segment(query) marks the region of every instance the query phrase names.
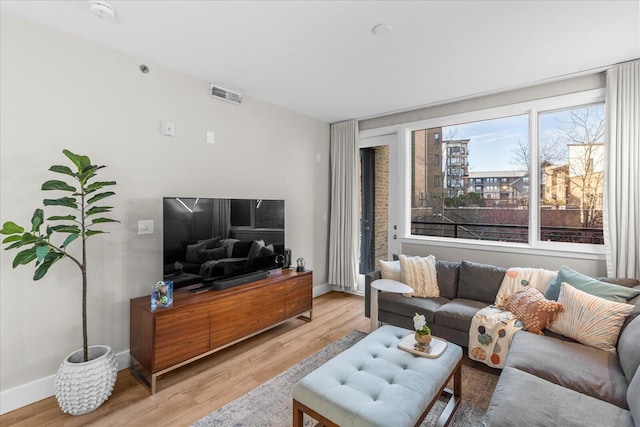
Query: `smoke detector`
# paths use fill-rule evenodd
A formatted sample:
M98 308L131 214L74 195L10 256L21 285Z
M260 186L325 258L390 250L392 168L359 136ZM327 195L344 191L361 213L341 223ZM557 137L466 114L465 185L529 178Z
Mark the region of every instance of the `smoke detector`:
M99 1L92 1L89 7L91 12L95 15L102 19L110 20L115 17L115 10L112 6L105 2Z
M236 104L240 104L242 99L242 95L241 94L219 86L211 82L210 87L210 95L215 98L220 99L224 101Z

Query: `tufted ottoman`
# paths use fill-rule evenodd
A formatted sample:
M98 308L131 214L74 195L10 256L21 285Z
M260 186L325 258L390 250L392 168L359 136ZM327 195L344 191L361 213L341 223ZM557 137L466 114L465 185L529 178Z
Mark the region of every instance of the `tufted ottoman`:
M300 380L293 388L293 427L302 427L304 412L326 426L376 426L385 427L416 426L420 424L440 395L444 393L451 398L436 425L446 426L460 402L461 394L461 370L462 348L450 342L441 357L433 359L417 356L397 348L398 342L413 331L386 324ZM445 387L453 376L455 382L453 391Z

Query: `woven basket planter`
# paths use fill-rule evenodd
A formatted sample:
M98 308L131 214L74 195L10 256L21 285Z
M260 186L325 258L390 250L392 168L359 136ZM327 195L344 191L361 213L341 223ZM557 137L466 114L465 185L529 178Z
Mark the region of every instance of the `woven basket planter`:
M55 379L55 395L62 411L72 415L80 415L88 413L100 407L112 393L115 384L117 373L117 361L110 347L106 346L90 346L89 351L89 361L84 362L82 349L73 352L62 362Z

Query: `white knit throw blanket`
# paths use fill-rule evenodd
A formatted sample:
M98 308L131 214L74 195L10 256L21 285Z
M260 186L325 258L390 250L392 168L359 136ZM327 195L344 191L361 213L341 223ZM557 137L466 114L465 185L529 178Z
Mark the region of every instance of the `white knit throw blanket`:
M523 324L511 312L503 310L505 299L519 291L533 286L543 294L549 285L557 277L557 272L538 268L521 268L517 267L508 269L503 279L500 289L497 294L495 304L479 311L472 320L469 332L469 357L495 368L502 368L514 333L523 328Z

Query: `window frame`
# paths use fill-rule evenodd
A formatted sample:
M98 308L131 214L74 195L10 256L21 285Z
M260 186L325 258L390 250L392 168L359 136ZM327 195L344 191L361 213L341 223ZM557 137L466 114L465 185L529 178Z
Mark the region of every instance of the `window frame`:
M410 176L412 172L411 157L411 133L416 130L450 126L510 116L527 114L529 118L529 154L530 160L529 171L539 170L539 114L575 108L605 101L605 90L601 88L564 95L450 115L434 117L429 119L393 126L398 132L400 170L405 171L399 182L399 191L401 202L398 207L400 239L401 243L414 244L427 244L433 246L443 246L477 250L481 249L537 255L555 255L572 258L604 260L604 245L540 241L540 191L529 192L529 234L528 243L513 243L483 240L483 241L431 236L423 236L411 235L411 193ZM528 186L535 189L539 188L540 174L530 172Z

